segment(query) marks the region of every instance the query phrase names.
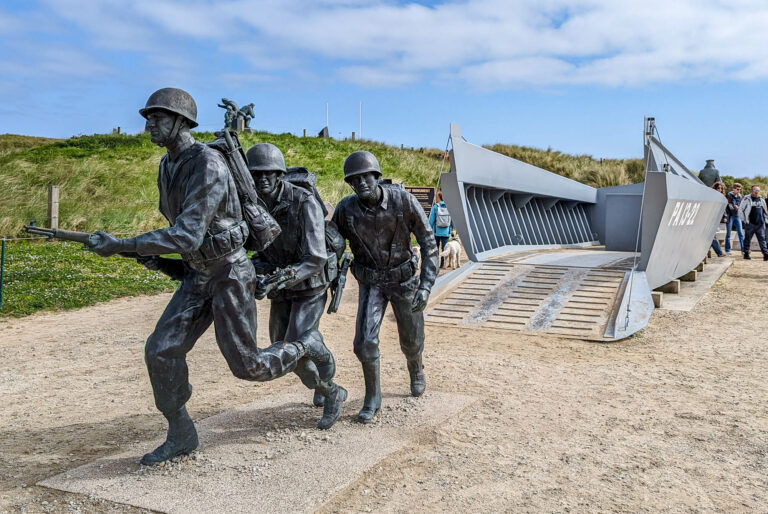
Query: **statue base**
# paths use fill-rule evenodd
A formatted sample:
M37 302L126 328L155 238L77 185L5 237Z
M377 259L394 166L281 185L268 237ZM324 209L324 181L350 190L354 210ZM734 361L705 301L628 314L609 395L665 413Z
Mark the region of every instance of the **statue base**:
M474 401L473 397L430 391L420 398L405 396L408 384L403 384L403 395L385 395L382 411L373 425L362 425L353 421L362 402L362 390L352 391L340 420L328 431L321 431L314 428L321 411L311 406L311 394L305 390L297 394L265 398L203 420L196 424L201 446L191 455L174 459L163 466L142 467L138 463L141 455L161 443L162 439L138 442L119 454L106 457L42 481L39 485L161 512L313 512L358 479L363 473L435 426L456 415Z

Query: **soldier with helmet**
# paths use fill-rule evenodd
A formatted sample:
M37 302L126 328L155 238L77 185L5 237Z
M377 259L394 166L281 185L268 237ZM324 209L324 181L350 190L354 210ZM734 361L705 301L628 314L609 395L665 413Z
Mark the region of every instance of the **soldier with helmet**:
M270 246L253 254L252 258L257 274L271 274L278 268L289 268L292 272L292 279L284 283L281 289L256 289L257 299L268 295L271 300L269 330L271 341L292 340L310 330L317 330L327 300L329 284L335 275L335 254L329 254L326 248L326 234L323 208L311 190L281 179L287 171L283 155L276 146L269 143L261 143L251 147L246 154L249 169L254 179L255 189L264 201L270 214L281 228L281 233ZM335 371L335 361L331 358L327 366L318 367L306 357L300 361L294 371L308 388L315 390L314 405L324 407L324 415L318 428L328 428L340 415L348 391L332 382Z
M359 284L358 311L353 345L355 353L362 365L365 385L365 400L357 419L363 423L371 423L381 406L379 343L378 335L387 304L391 303L397 324L401 349L405 356L410 377L410 388L412 396L421 396L426 388L422 360L424 337L424 309L437 274L437 251L435 239L423 210L415 197L400 187L380 185L381 170L376 157L368 151L357 151L347 157L344 164L345 180L356 193L341 199L334 212L333 220L342 235L348 240L354 257L352 272ZM422 263L420 274L411 248L411 233L420 245Z
M232 372L238 378L257 381L271 380L292 372L305 355L319 366L327 366L331 357L316 329L297 335L291 342L277 342L262 351L256 345L256 306L254 300L256 274L243 246L249 234L232 174L220 153L192 137L189 130L196 126L197 105L186 91L166 87L153 93L140 113L145 119L151 142L168 150L160 162L158 181L160 210L171 226L155 230L130 238L120 239L98 231L99 242L90 248L103 257L130 251L146 257L179 252L182 257L181 269L170 270L183 279L146 343L145 357L156 405L169 422L166 442L141 459L141 464L150 465L193 451L198 445L197 432L184 406L191 395L185 356L213 322L218 345ZM170 264L155 257L154 265L161 268Z

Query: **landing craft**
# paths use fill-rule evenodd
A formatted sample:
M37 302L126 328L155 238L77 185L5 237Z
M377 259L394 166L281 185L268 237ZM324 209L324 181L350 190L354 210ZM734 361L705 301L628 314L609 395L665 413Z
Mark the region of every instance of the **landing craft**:
M592 340L609 341L625 338L646 326L654 307L651 291L695 269L706 256L727 202L722 195L706 186L660 143L653 118L646 118L644 129L645 182L597 189L465 141L457 124L450 125L450 171L441 175L442 192L471 263L438 280L426 317L431 324L485 327L526 331Z

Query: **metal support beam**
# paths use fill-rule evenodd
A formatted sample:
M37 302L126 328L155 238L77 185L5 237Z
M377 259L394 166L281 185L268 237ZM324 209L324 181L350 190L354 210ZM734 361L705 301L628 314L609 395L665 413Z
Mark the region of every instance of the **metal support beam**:
M533 199L534 195L530 194L513 194L512 197L514 205L516 209L521 209Z
M560 204L562 206L567 210L572 210L580 203L577 201L561 201Z
M546 198L542 199L542 205L544 209L548 211L558 203L560 199L558 198Z
M491 201L495 203L499 201L504 195L507 192L504 190L493 190L495 191L491 191L490 196Z

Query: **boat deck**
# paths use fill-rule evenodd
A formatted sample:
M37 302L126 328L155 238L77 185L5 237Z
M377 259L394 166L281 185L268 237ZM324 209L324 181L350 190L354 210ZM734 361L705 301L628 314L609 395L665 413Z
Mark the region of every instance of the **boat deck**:
M427 323L470 328L475 327L522 331L591 340L614 340L604 336L614 319L625 290L634 255L630 252L610 252L593 248L513 252L498 256L480 263L456 285L443 292L431 303L426 316Z

